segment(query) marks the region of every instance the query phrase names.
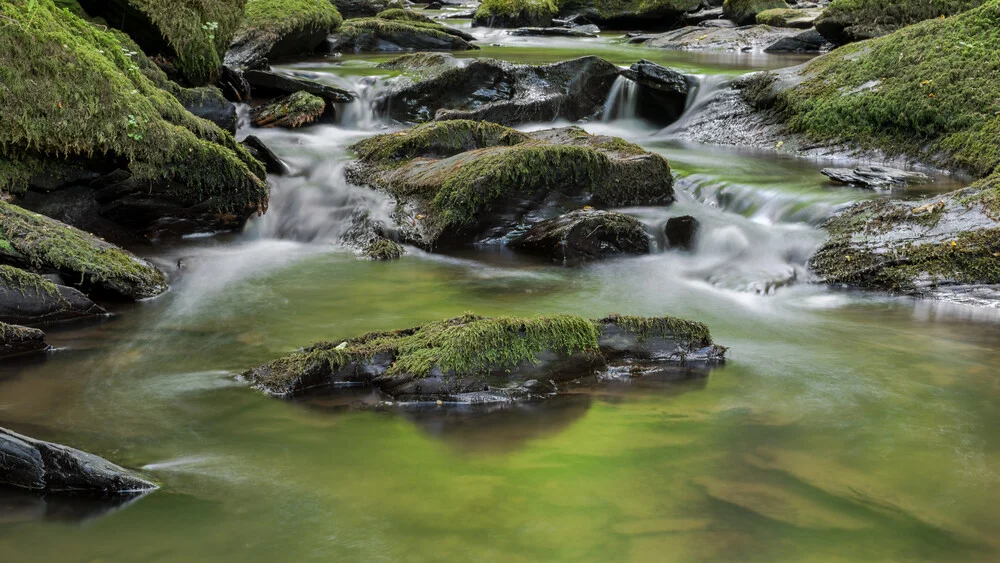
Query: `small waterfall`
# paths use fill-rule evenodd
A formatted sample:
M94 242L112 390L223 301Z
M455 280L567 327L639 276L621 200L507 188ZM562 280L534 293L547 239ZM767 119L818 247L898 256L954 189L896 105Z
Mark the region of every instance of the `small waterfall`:
M385 82L375 77L362 77L352 83L353 91L357 94L357 98L354 102L343 104L337 104L337 124L343 127L357 130L370 131L376 129L382 122L376 110L376 101L379 95L385 87Z
M690 90L686 103L684 112L678 120L663 130L661 134L667 136L677 131L683 130L690 121L692 116L696 115L716 98L717 94L730 84L732 78L724 75L693 75L688 78L693 78L697 83L696 87Z
M637 117L638 95L638 84L631 80L622 76L618 76L613 84L603 108L602 117L602 122L609 122L613 120L624 119L633 119Z

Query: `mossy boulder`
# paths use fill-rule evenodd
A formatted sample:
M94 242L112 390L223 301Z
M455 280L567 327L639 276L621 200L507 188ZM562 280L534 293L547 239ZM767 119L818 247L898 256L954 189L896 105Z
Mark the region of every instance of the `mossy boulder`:
M350 226L341 237L341 244L354 251L358 256L375 261L387 261L399 259L405 254L405 249L398 243L390 239L387 235L387 230L384 221L373 219L367 209L359 209L352 217Z
M526 133L487 122L456 120L425 124L402 132L371 137L352 146L360 159L348 168L348 179L383 191L397 198L395 218L404 240L425 248L451 247L503 237L530 218L537 221L589 205L600 207L670 204L674 198L670 168L664 158L618 138L590 135L578 128L571 127Z
M562 119L573 121L592 116L601 111L618 73L617 66L597 57L590 56L548 65L521 65L490 59L478 59L464 65L446 64L442 60L410 55L401 62L390 61L386 66L392 65L410 71L411 76L402 78L375 102L378 110L400 121L416 121L458 119L486 120L507 125L531 122L544 122Z
M571 265L614 257L647 254L650 250L650 241L641 222L631 216L619 212L584 209L570 212L560 216L533 224L527 231L514 237L507 245L517 251L543 256L558 264Z
M203 85L213 82L219 77L223 55L243 16L244 0L79 0L79 4L89 15L101 18L110 25L125 32L150 56L163 56L173 61L173 65L185 80L195 85Z
M107 314L105 310L76 289L56 284L36 274L6 265L0 265L0 322L34 324L83 318L91 318Z
M377 17L361 18L346 20L341 28L329 38L329 49L333 52L352 53L382 51L432 50L474 50L479 48L472 43L473 37L461 31L433 21L428 21L405 10L396 9L381 14Z
M803 9L775 8L761 12L756 15L756 23L762 25L800 29L811 29L822 12L817 8Z
M529 318L489 318L468 314L462 317L397 331L369 333L349 340L320 343L241 374L254 387L274 396L288 397L321 392L334 392L345 384L366 384L393 398L401 400L464 402L504 401L534 396L539 382L545 382L545 395L557 389L550 386L590 377L615 365L646 363L722 362L726 349L714 344L705 324L668 317L610 317L596 321L569 315Z
M723 7L723 13L724 17L740 25L753 25L756 21L757 15L762 12L775 9L788 8L788 4L783 0L725 0Z
M264 105L256 107L251 110L251 123L257 127L264 127L297 128L313 122L320 118L323 114L327 104L323 99L305 92L298 92L286 97L280 98Z
M0 358L4 358L47 351L49 347L45 340L45 335L41 330L27 327L0 322Z
M246 0L245 16L235 33L225 57L225 64L239 68L266 68L269 61L282 58L313 53L324 46L328 34L338 29L344 19L330 0Z
M639 27L644 29L653 28L665 29L679 25L686 13L698 10L702 3L700 0L556 0L560 15L567 16L577 15L602 27L618 29Z
M400 0L335 0L335 5L344 18L348 19L368 17L372 17L389 9L397 9L402 8L404 3Z
M41 215L20 208L14 205L0 201L0 262L37 272L59 274L66 283L88 292L92 291L111 296L136 300L156 296L167 290L166 276L151 264L118 247L77 229Z
M553 0L483 0L475 11L473 18L473 26L508 28L529 27L547 27L551 25L553 17L558 13L558 8Z
M896 0L889 2L882 0L833 0L816 22L816 29L832 43L841 44L883 36L903 27L923 21L957 14L982 5L985 0Z
M9 21L0 27L0 41L8 47L0 51L0 146L0 191L15 195L31 190L47 193L70 188L89 190L101 214L142 234L156 234L164 223L199 231L238 227L251 214L266 209L268 193L264 169L228 133L186 111L171 92L180 90L125 36L114 30L105 30L55 7L51 0L37 0L32 10L18 4L5 5L4 15Z

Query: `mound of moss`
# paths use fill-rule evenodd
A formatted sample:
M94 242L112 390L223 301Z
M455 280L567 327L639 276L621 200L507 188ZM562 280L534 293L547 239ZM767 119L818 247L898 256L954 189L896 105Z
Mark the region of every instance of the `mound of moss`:
M245 18L234 34L225 61L233 66L257 68L265 65L264 60L311 53L324 43L327 35L340 27L343 19L334 4L328 0L246 0Z
M114 30L106 31L54 6L51 0L37 0L32 7L6 3L3 14L8 20L0 29L0 80L0 190L16 194L30 187L33 178L67 164L76 166L99 160L99 168L124 168L129 174L136 197L163 197L175 208L199 206L203 213L236 216L244 220L249 214L266 209L268 189L263 168L230 135L211 123L193 116L162 86L176 88L126 37Z
M323 342L246 372L242 375L257 388L274 395L290 396L321 388L329 389L346 382L369 384L394 396L418 395L424 398L474 391L507 390L534 378L563 381L587 376L606 365L605 353L616 358L628 349L641 355L644 344L663 339L658 343L668 354L682 350L720 361L725 349L714 346L705 324L671 318L611 317L597 321L570 315L529 318L489 318L468 314L460 317L403 330L370 333L344 341Z
M789 7L784 0L725 0L723 7L723 13L724 17L740 25L753 25L756 21L757 15L764 11Z
M697 10L701 5L700 0L556 0L560 15L583 15L588 20L603 26L640 26L644 28L653 27L663 28L672 27L680 23L682 17L685 13Z
M349 180L378 188L398 198L397 220L409 241L427 248L464 244L483 237L498 236L523 220L524 216L541 207L555 210L568 205L575 209L589 204L612 207L647 204L668 204L673 201L672 176L666 159L617 138L590 135L574 127L525 133L491 123L462 120L448 120L421 125L406 131L367 138L353 146L360 159L348 169Z
M553 0L483 0L475 12L473 18L473 24L477 26L492 27L549 27L552 23L552 19L558 12L558 8Z
M11 204L0 201L0 262L39 272L59 274L68 283L88 291L93 290L130 299L141 299L159 295L167 289L166 278L162 272L147 262L120 248L77 229Z
M828 40L836 44L843 44L883 36L903 27L926 20L954 15L982 5L985 0L896 0L889 2L882 0L833 0L816 23L817 30Z
M0 322L0 358L15 356L46 351L49 347L45 340L45 335L42 330Z
M253 109L251 113L251 121L255 127L271 127L296 128L313 122L320 118L326 108L326 102L321 98L303 91L300 91L267 104Z
M338 32L330 37L330 47L332 51L353 52L415 50L473 50L479 48L471 43L475 38L463 32L402 9L393 9L380 13L378 17L360 18L346 20Z

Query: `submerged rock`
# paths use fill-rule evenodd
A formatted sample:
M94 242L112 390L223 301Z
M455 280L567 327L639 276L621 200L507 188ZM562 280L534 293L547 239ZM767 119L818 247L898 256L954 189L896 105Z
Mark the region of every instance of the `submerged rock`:
M431 119L461 119L484 120L509 125L530 122L545 122L560 119L574 121L599 113L618 74L617 66L597 57L589 56L549 65L520 65L489 59L478 59L463 65L450 64L440 60L429 61L419 55L408 56L410 69L420 77L415 81L404 79L377 101L377 107L399 121L425 121Z
M353 145L360 159L348 168L348 179L388 192L398 200L394 216L404 240L425 248L442 248L502 237L521 224L534 222L589 205L608 207L671 203L674 199L670 169L666 159L618 138L590 135L578 128L571 127L526 133L491 123L456 120L425 124L397 133L375 136Z
M368 385L398 400L469 402L471 395L481 400L509 400L540 395L532 392L540 381L547 382L541 397L556 391L559 384L587 377L615 365L627 365L636 361L669 362L722 362L726 349L713 343L708 329L704 324L668 317L610 317L596 321L568 315L532 318L487 318L468 314L462 317L393 332L375 332L345 341L320 343L241 374L256 388L274 396L289 397L318 392L330 392L345 385Z
M0 358L16 356L46 351L49 347L45 340L45 335L41 330L0 322ZM2 434L0 434L0 453L3 453L2 440ZM0 456L0 468L3 467L3 456ZM0 479L2 479L2 471L0 471Z
M246 3L245 16L233 39L225 58L225 64L238 68L267 68L269 60L285 57L310 54L317 51L323 44L328 34L340 26L343 18L330 0L251 0Z
M297 128L313 122L320 118L326 108L326 103L323 99L304 92L296 92L295 94L275 100L265 105L256 107L251 110L251 123L257 127L266 127Z
M0 322L21 323L39 323L100 316L108 314L105 310L76 289L56 284L42 277L11 266L0 265Z
M568 265L617 256L647 254L650 249L650 242L641 222L633 217L621 213L595 210L579 210L536 223L524 233L517 236L507 244L518 251L546 256L556 263Z
M90 494L102 496L132 495L156 489L155 484L100 457L66 446L35 440L0 427L0 484L44 493L63 494Z
M861 166L856 168L825 168L820 171L836 183L872 189L886 189L896 187L902 187L912 183L930 183L930 177L923 173L879 166Z
M330 52L346 52L350 53L380 51L435 50L474 50L480 48L470 42L475 38L457 29L445 26L424 16L403 10L388 10L377 17L346 20L340 30L329 37L328 48Z
M984 0L955 0L931 2L923 0L895 0L891 3L880 0L834 0L824 11L815 24L818 31L830 41L838 45L856 41L860 41L889 34L903 27L923 21L957 14L977 7L985 3Z

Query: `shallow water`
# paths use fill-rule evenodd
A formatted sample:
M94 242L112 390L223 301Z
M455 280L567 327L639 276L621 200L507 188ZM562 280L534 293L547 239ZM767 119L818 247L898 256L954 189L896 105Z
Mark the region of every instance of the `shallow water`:
M654 230L674 215L693 214L703 223L699 244L691 253L667 252L573 269L556 267L494 248L476 248L442 257L413 250L397 263L368 263L333 245L355 206L384 212L385 198L343 182L347 144L392 126L357 111L340 122L297 132L256 131L299 175L272 179L272 210L238 235L166 243L147 253L174 276L170 293L158 299L117 309L115 317L97 324L64 326L48 331L56 350L47 359L0 364L0 424L37 437L67 443L150 473L164 488L129 505L85 510L0 494L0 561L307 561L318 560L687 561L991 561L1000 557L1000 431L1000 311L831 289L809 283L805 261L823 239L822 220L854 200L884 195L830 186L818 170L829 163L682 143L635 119L581 124L591 132L623 136L666 155L678 176L679 200L673 207L628 209ZM732 347L727 365L693 381L616 383L537 404L485 410L433 407L357 410L354 398L293 403L269 399L235 381L233 374L309 343L440 319L470 310L482 314L673 314L707 322L717 342ZM648 50L597 41L592 49L535 39L533 47L495 47L512 60L564 59L587 50L623 64L654 57ZM384 75L370 67L378 56L283 67L332 74L327 79L351 82ZM773 64L754 60L706 62L704 55L668 53L686 72L732 74ZM954 181L943 179L920 194L954 188Z

